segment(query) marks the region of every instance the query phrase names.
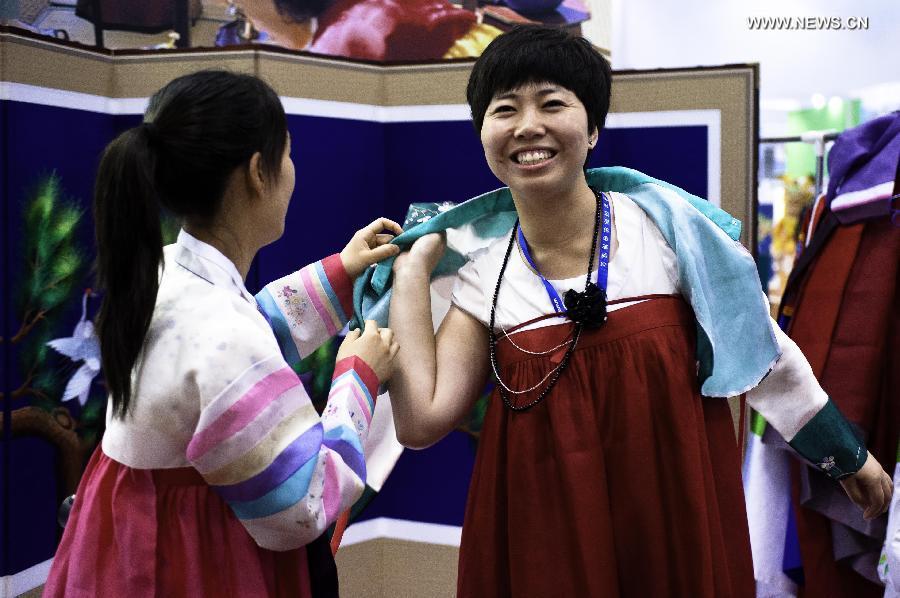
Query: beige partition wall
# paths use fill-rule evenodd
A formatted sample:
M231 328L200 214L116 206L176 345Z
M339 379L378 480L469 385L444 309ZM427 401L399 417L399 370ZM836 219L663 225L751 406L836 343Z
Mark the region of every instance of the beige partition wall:
M710 197L724 209L744 223L741 240L755 255L756 221L756 176L758 133L758 65L735 65L729 66L688 69L670 69L651 71L618 71L614 77L611 115L618 113L640 113L648 115L675 112L678 121L677 112L705 113L719 131L719 140L711 139L710 149L711 159L720 161L710 169L710 174L717 179L709 181ZM718 142L718 152L713 145Z
M267 80L281 95L288 113L385 123L408 123L424 121L468 121L464 90L472 61L452 61L423 65L384 66L325 58L273 48L248 47L217 50L104 51L45 38L0 26L0 99L16 102L27 102L116 114L140 114L149 95L175 76L205 68L225 68L256 74ZM622 72L615 73L609 127L662 127L689 124L707 127L707 184L709 199L744 222L741 241L751 249L755 245L757 106L758 69L754 64L713 68ZM460 528L406 522L400 527L376 522L350 526L337 557L343 596L375 598L454 596Z

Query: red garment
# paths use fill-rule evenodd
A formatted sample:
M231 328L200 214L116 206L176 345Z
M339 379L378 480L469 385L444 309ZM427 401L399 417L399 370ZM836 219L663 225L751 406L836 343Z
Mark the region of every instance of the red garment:
M824 368L841 304L841 297L857 253L864 224L836 228L828 243L822 250L811 267L806 280L794 305L794 315L787 332L805 355L816 377L820 380Z
M311 52L334 56L381 61L416 61L441 59L457 39L465 35L477 21L474 13L456 7L446 0L336 0L317 20L317 30L309 48Z
M228 507L209 487L194 469L144 470L129 468L107 457L99 446L90 461L77 491L77 497L42 596L71 598L116 597L140 598L145 596L186 597L254 597L261 596L312 597L306 547L284 552L274 552L259 548Z
M900 437L900 387L897 383L900 370L900 338L891 333L892 322L895 327L900 310L900 295L897 288L900 271L900 230L886 218L865 222L856 258L841 297L841 307L831 340L830 348L820 380L822 386L846 417L864 430L869 450L887 468L895 461L897 442Z
M885 218L835 229L810 269L800 295L789 333L807 356L824 389L846 417L862 430L870 451L883 466L894 462L900 429L900 352L898 296L900 232ZM799 504L799 467L793 469L794 502L805 581L801 594L805 596L850 596L860 598L882 596L884 588L864 578L844 561L835 562L832 535L833 520ZM876 538L872 543L875 557L882 542Z
M460 553L458 595L462 597L629 596L718 597L755 596L747 522L740 478L740 454L727 401L700 397L695 358L695 322L690 308L678 297L651 300L612 312L603 328L584 333L565 373L546 400L526 412L511 412L495 391L484 421L467 505ZM553 367L552 359L518 352L506 337L497 344L502 380L516 390L537 384ZM516 344L534 352L558 345L572 331L569 323L523 331L512 336ZM522 404L536 395L522 395Z

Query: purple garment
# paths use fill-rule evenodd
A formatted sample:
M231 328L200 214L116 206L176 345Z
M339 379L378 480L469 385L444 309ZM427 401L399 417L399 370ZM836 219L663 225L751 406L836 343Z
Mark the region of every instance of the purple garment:
M886 532L888 515L884 514L872 520L863 519L861 510L855 506L839 484L811 465L805 463L800 468L800 505L831 520L832 547L835 561L845 561L859 574L874 583L880 583L877 571L877 562ZM783 558L784 573L801 586L804 582L802 562L800 555L801 548L797 534L793 502L792 500ZM796 454L783 438L770 426L766 426L762 442L781 450Z
M890 213L892 188L900 156L900 111L896 111L846 131L838 137L829 154L828 163L830 178L827 194L831 209L841 224L845 225L871 218L885 216Z
M817 512L831 520L832 547L836 561L844 560L858 573L873 583L880 584L877 572L877 561L885 537L888 515L884 514L872 520L864 520L860 509L856 507L838 484L810 466L801 467L801 479L800 502L802 506Z

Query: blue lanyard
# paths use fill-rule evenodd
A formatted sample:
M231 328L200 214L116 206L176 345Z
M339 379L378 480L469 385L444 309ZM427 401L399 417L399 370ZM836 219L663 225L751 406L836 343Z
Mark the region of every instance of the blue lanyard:
M598 241L598 257L597 286L605 291L607 286L609 262L609 250L611 238L611 223L609 201L605 193L600 194L602 206L601 215L602 222L600 237ZM530 266L540 278L546 290L552 305L556 313L565 313L566 310L562 299L551 283L542 275L531 257L527 242L520 225L517 234L517 240L523 255Z

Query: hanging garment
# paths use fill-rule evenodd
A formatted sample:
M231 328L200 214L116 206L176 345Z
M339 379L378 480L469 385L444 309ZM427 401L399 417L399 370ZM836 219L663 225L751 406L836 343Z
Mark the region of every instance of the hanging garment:
M893 480L894 494L890 510L885 542L879 562L878 571L880 579L885 585L885 598L900 598L900 442L898 445L895 470Z
M824 389L865 439L873 455L883 464L892 463L900 429L900 346L898 271L900 267L900 230L890 222L890 200L900 157L900 113L894 113L843 134L836 142L829 160L833 172L825 209L788 282L778 318L807 356ZM805 582L801 595L880 596L882 591L875 566L885 535L886 516L867 522L838 487L808 467L794 467L792 487ZM872 200L854 206L839 198L853 197L854 189L886 188L883 179L891 189L866 196Z
M827 192L831 210L841 224L849 224L871 218L881 217L889 214L894 185L894 175L900 150L900 111L874 119L843 133L830 151L828 160L830 179Z

